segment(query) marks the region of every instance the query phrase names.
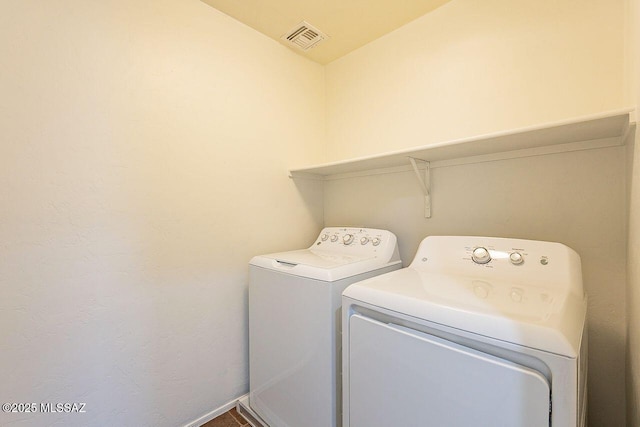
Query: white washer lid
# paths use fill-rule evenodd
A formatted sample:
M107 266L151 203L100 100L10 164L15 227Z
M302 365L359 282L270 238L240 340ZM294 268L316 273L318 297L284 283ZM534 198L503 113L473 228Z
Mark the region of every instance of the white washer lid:
M331 282L392 266L400 267L401 261L399 255L396 236L388 230L353 227L325 227L311 246L306 249L268 254L254 257L250 262L251 265L301 277Z
M250 262L251 265L277 271L288 274L324 281L334 281L364 273L400 263L400 261L387 262L373 256L362 256L348 255L311 249L269 254L254 257Z
M481 279L467 276L419 271L413 268L406 268L353 284L343 292L345 297L414 317L504 341L570 357L577 357L586 313L586 299L564 290L519 284L515 287L512 282Z

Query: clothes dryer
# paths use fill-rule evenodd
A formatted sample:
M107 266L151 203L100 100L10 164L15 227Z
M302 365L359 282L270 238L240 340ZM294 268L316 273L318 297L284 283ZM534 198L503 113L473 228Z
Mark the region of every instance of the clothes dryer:
M253 411L268 427L340 427L341 294L349 284L398 269L401 265L395 234L385 230L361 228L340 228L330 227L323 230L309 249L258 256L251 260L249 270L250 381L249 408L243 409Z
M423 240L410 267L350 285L343 293L343 355L343 427L387 427L391 425L418 425L422 427L581 427L585 426L587 364L586 297L583 291L580 258L572 249L557 243L482 237L429 237Z

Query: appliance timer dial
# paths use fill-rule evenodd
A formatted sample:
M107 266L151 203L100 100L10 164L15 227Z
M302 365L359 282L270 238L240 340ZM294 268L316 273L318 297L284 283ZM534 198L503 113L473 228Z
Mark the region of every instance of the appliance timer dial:
M486 248L482 247L478 247L473 250L471 257L474 262L478 264L485 264L491 261L491 256L489 252Z
M352 234L345 234L343 237L343 241L345 245L348 245L352 243L354 239L354 235Z

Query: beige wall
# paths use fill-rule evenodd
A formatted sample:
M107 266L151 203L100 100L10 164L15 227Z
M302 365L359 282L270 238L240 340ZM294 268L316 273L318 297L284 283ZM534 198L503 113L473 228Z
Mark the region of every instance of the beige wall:
M627 427L640 427L640 131L636 130L635 135L630 135L627 154L628 168L628 219L627 314L628 333L627 340ZM629 0L629 54L628 69L630 73L630 96L636 100L636 105L640 107L640 0Z
M327 160L334 160L526 126L627 107L632 101L626 91L630 87L625 42L625 14L628 0L562 1L493 0L480 2L454 0L439 9L327 66ZM362 225L388 228L398 234L404 263L410 262L420 240L430 234L465 234L515 237L562 242L574 248L582 256L585 285L589 295L590 361L589 418L591 427L621 426L625 424L625 377L626 309L625 148L605 149L437 169L433 171L433 219L424 219L420 189L410 172L330 181L325 184L325 225Z
M624 56L624 17L626 0L539 0L453 0L438 9L342 58L327 65L327 161L353 157L543 123L625 107L629 104L623 89L625 85Z
M39 426L49 422L69 426L182 426L247 391L247 263L254 254L305 246L322 227L322 188L316 183L295 183L285 175L288 165L318 162L324 130L324 69L196 0L62 0L53 2L26 0L4 2L0 16L0 128L2 132L0 151L0 402L86 402L86 415L0 415L1 425Z

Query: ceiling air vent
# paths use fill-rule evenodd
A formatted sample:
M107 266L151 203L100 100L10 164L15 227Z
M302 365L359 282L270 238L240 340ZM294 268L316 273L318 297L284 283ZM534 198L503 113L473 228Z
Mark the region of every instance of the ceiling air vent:
M306 51L314 47L323 40L328 39L328 36L316 28L304 21L303 21L280 38L287 44L298 49Z

